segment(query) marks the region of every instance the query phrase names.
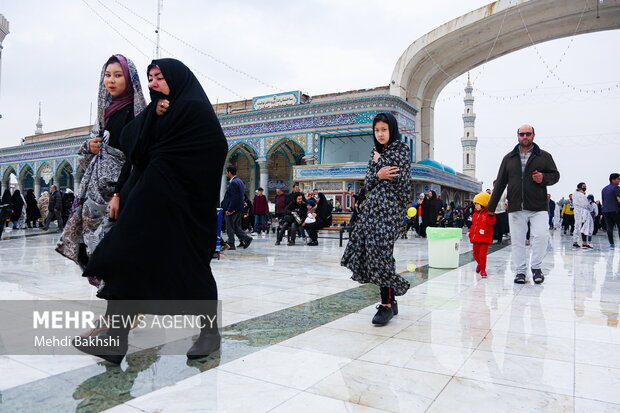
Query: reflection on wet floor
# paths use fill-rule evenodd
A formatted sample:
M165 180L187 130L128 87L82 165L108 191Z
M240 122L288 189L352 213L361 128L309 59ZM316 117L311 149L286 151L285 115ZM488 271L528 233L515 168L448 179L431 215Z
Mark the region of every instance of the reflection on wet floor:
M399 300L400 315L382 329L369 324L378 298L377 288L353 283L338 265L341 250L335 241L322 241L321 247L275 247L269 238L255 240L251 248L226 255L213 265L223 299L224 324L222 350L203 360L189 362L185 356L164 355L161 347L131 352L119 368L86 356L67 358L64 368L61 356L13 356L0 358L0 370L15 373L11 378L0 379L1 411L10 411L120 411L292 411L350 411L353 406L380 411L444 410L459 404L467 412L510 408L530 411L547 407L562 411L616 409L620 392L614 376L620 369L620 331L617 327L620 304L619 255L603 248L607 241L597 238L597 251L571 251L568 238L555 234L544 267L548 276L544 285L514 286L509 265L511 248L492 246L487 280L481 280L474 272L467 243L463 243L459 270L428 269L424 239L399 240L395 253L398 270L412 283L412 289ZM91 292L75 270L49 251L54 235L44 237L12 239L2 245L0 256L10 270L0 274L1 298L61 298L62 294L85 300ZM185 349L191 347L191 337L164 344ZM37 271L36 266L47 269L47 275Z

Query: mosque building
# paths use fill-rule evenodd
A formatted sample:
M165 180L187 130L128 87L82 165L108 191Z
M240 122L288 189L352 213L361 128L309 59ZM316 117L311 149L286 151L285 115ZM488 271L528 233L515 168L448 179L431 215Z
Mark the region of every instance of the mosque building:
M226 164L237 166L239 177L246 183L246 192L250 198L258 187L263 187L272 200L277 187L289 192L294 182L299 182L304 192L309 192L316 188L346 208L350 207L353 193L358 192L364 180L367 163L373 146L372 121L377 112L390 112L398 119L402 141L410 146L412 167L412 195L433 190L440 194L443 200L462 204L482 189L475 177L475 138L463 141L465 175L432 159L421 159L420 143L416 138L416 117L419 110L402 99L389 94L389 86L314 96L296 91L213 105L229 142L229 149ZM77 149L89 135L90 126L43 133L40 110L35 134L22 139L22 145L0 149L0 175L3 190L9 185L9 175L14 174L21 190L33 188L37 194L53 182L64 188L76 189L83 173L77 162ZM473 100L470 89L466 89L466 111L471 110L471 115L463 116L465 123L465 137L473 136ZM225 174L222 178L222 192L226 188Z

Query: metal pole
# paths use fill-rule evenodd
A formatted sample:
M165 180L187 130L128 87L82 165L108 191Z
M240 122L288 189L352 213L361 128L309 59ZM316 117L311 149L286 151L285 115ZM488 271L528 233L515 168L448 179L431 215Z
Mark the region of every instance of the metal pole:
M158 0L158 11L157 18L156 39L156 58L159 59L160 57L160 28L161 10L163 6L163 0Z

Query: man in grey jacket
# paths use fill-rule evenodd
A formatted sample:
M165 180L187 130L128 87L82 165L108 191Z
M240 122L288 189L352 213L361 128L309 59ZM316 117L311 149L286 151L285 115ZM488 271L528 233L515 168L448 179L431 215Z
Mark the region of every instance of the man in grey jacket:
M62 198L60 193L55 185L51 185L50 188L51 195L50 196L48 210L48 215L43 227L42 230L47 231L53 217L57 218L58 227L58 231L62 231L64 226L62 216Z
M541 268L549 240L547 187L558 182L560 175L552 157L549 153L540 149L533 141L535 136L534 127L526 124L517 129L518 145L503 158L497 177L497 183L493 191L488 207L489 216L494 214L499 201L504 189L508 187L507 194L509 219L512 248L512 259L517 273L514 282L518 284L525 284L527 267L526 244L526 234L530 223L531 245L531 270L534 283L539 284L545 280Z

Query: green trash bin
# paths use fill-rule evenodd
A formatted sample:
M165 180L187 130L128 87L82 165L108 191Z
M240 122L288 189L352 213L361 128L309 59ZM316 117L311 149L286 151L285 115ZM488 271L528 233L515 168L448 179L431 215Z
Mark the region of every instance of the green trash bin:
M461 228L441 228L429 227L426 229L428 244L428 251L429 267L438 268L457 268L459 265L459 258L460 242L463 232Z

